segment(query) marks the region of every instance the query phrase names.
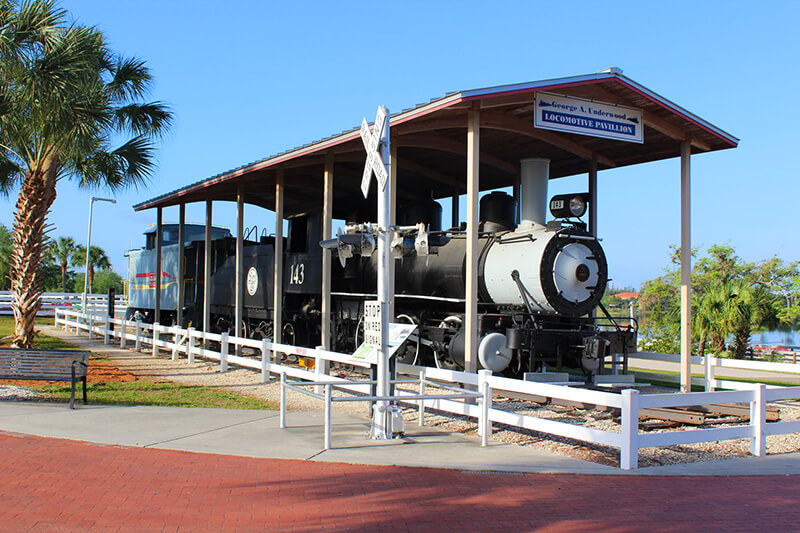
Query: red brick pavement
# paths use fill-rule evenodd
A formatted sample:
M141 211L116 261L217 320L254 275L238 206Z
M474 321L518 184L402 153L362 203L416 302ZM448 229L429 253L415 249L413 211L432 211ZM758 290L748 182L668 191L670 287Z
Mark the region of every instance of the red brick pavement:
M655 477L525 474L477 474L448 470L263 459L149 449L113 447L80 442L0 433L0 531L272 531L373 531L379 529L390 531L614 531L798 531L800 527L800 476L720 477Z

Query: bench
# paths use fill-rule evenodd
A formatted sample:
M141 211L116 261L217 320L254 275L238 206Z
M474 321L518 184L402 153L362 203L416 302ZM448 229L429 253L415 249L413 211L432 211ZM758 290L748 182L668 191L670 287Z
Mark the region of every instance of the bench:
M83 402L87 404L86 379L90 352L73 350L48 350L0 348L0 379L9 380L71 381L70 409L74 408L75 390L76 382L83 381Z

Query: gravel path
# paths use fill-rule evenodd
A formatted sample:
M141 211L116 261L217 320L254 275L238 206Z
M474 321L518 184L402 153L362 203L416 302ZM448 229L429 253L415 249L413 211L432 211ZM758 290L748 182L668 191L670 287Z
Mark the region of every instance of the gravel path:
M109 346L92 344L92 348L105 354L119 369L131 372L146 379L222 388L266 400L278 405L280 394L280 384L276 377L262 385L260 372L230 366L227 373L219 373L219 362L197 359L191 364L184 358L174 362L168 353L155 358L149 353L138 353ZM615 466L619 465L619 452L617 448L591 444L541 433L495 424L492 440L532 447L543 451ZM749 455L749 439L733 440L641 449L639 453L639 466L650 466L716 460ZM508 410L534 416L612 432L620 432L619 414L605 408L585 409L540 404L495 396L494 406ZM428 412L426 423L451 431L467 434L477 434L477 422L449 414L440 414ZM768 454L776 454L800 451L800 433L767 436ZM322 410L322 402L311 397L289 390L287 394L287 405L290 410L309 411ZM781 401L769 406L780 408L781 420L800 420L800 401ZM367 402L335 402L332 407L335 412L367 414ZM650 420L641 422L642 431L673 431L684 428L676 423ZM85 336L75 337L55 328L44 326L42 332L84 345L90 342ZM696 429L741 424L736 417L709 418L709 422ZM404 409L408 431L416 427L417 409ZM334 368L330 373L343 377L366 378L362 374ZM642 394L675 391L656 387L641 388Z

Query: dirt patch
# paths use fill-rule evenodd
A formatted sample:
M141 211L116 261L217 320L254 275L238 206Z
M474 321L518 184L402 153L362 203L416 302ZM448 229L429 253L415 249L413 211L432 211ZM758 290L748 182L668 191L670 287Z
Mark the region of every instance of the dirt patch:
M121 370L106 360L92 360L90 355L87 377L87 382L92 383L127 382L139 381L139 378L134 374L127 371ZM60 384L64 381L17 380L0 380L0 385L32 386L46 384Z

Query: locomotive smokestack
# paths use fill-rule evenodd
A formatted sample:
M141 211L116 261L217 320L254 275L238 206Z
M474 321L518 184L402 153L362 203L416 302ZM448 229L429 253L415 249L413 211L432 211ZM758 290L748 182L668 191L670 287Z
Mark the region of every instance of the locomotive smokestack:
M545 225L546 220L549 171L550 159L532 158L521 160L520 220L519 229L523 230L531 229L537 225Z

